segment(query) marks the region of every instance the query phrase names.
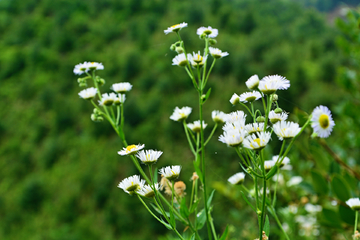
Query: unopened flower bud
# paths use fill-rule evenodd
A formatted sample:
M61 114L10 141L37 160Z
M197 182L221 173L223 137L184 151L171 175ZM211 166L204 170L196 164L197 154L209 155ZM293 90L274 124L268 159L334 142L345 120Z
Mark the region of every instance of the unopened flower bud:
M200 35L200 37L201 39L205 39L207 35L205 32L204 33Z
M79 87L87 87L87 83L86 82L84 83L79 83Z
M265 122L265 118L262 116L260 116L256 118L256 122L261 123L261 122Z
M97 76L96 79L96 80L100 87L101 86L105 84L105 80Z
M218 42L214 39L210 38L209 41L210 45L214 45Z
M175 51L176 50L176 46L177 45L173 44L170 46L170 50Z
M259 214L260 216L262 212L259 208L257 211L258 216Z
M274 102L278 101L278 95L276 94L272 94L271 97L271 101Z
M202 100L204 100L206 96L204 93L201 97Z
M83 78L78 78L77 81L78 82L80 87L87 87L87 80L86 82L87 77Z
M277 114L279 114L283 112L284 111L280 108L277 108L273 111Z
M103 117L100 116L93 113L92 115L91 113L91 120L95 122L102 122L103 121Z
M181 47L176 47L175 51L179 54L184 53L184 49Z

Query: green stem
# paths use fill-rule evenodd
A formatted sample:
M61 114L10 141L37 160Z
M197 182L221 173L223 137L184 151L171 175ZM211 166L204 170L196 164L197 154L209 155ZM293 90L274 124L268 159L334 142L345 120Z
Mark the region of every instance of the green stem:
M356 210L355 213L355 219L354 232L354 236L356 234L358 219L358 210Z
M210 140L215 132L216 129L218 125L216 122L215 125L211 133L208 138L205 142L204 144L206 147L207 144Z
M287 234L283 228L281 223L277 215L275 210L272 206L268 206L270 210L271 211L269 211L274 218L282 232L283 232L284 235L287 240L290 240L289 236Z
M194 149L193 145L189 136L188 129L187 124L186 126L186 122L187 121L183 120L183 125L186 136L191 150L194 155L196 155L196 153Z

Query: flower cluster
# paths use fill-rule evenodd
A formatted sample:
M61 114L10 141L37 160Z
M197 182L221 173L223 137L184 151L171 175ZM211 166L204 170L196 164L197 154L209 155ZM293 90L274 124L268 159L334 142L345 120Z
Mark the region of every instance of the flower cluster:
M91 70L102 70L104 69L104 65L103 67L102 63L92 62L85 62L83 63L77 64L74 68L73 72L77 75L81 75L81 74L89 72Z

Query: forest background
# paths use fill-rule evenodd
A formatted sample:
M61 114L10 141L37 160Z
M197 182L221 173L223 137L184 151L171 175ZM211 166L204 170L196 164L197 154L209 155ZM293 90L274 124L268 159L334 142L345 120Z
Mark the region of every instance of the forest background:
M255 73L261 77L274 74L285 76L291 83L290 90L279 93L279 102L286 112L294 112L293 119L300 119L304 112L310 113L316 105L326 105L332 110L336 124L333 135L326 142L340 158L355 171L359 172L359 130L360 122L358 85L359 61L359 36L356 26L356 16L349 20L348 7L355 9L359 1L313 0L296 1L286 0L205 0L193 1L139 0L70 0L0 0L0 95L1 99L0 118L0 239L58 240L105 239L170 239L169 232L152 218L135 198L125 193L116 186L124 178L137 173L130 160L116 153L123 147L108 123L95 123L90 120L91 105L78 97L79 88L72 70L76 64L86 61L102 62L106 68L99 73L106 81L105 89L118 82L130 82L133 86L125 103L126 133L129 143L144 143L146 147L163 151L159 166L180 164L183 168L180 179L189 185L192 169L191 157L180 125L168 119L175 107L190 106L196 110L196 95L189 80L179 67L170 65L174 54L168 47L176 40L175 36L165 36L163 30L174 24L187 22L188 26L181 33L189 51L198 51L203 45L195 33L198 27L211 26L220 30L216 47L231 54L220 60L214 69L208 85L212 88L212 94L205 106L205 122L211 123L211 111L216 109L227 113L240 108L231 106L229 100L234 92L239 94L246 90L244 82ZM278 208L286 207L291 203L302 209L306 201L322 205L326 211L318 214L321 235L313 239L331 239L344 230L351 234L352 213L328 204L334 200L344 203L331 192L333 174L345 179L351 195L359 197L358 180L344 170L320 144L309 136L310 131L296 145L290 156L293 169L285 177L302 176L303 183L288 189L285 184L279 192ZM228 223L231 231L229 239L249 239L256 230L256 218L236 190L227 184L227 178L240 170L236 154L216 139L222 133L219 128L207 149L208 184L217 190L214 200L215 228L224 229ZM315 183L319 177L326 185L323 189ZM294 224L293 239L297 236L298 226ZM274 230L277 225L270 220ZM276 235L271 239L282 239ZM198 120L191 116L190 121Z

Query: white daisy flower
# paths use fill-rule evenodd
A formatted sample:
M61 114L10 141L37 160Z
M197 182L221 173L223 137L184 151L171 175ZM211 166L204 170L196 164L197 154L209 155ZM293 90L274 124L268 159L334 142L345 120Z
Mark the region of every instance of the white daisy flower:
M151 198L155 197L155 193L153 188L151 187L153 186L145 185L144 186L136 191L138 194L144 197ZM155 191L160 191L158 190L162 187L161 186L159 183L155 183L154 185Z
M137 152L145 147L145 145L137 144L139 145L129 145L125 148L122 149L124 150L119 151L118 154L123 156L126 155L132 155L137 153Z
M346 201L346 204L352 209L356 211L360 210L360 199L358 198L350 198L350 199Z
M245 127L245 131L250 135L257 132L263 132L264 130L264 123L249 123L251 124L246 124Z
M275 167L276 162L272 160L266 160L268 161L264 161L264 167L266 171L269 171L274 165Z
M232 112L228 114L227 113L226 122L232 123L237 122L239 121L244 123L245 125L246 118L246 114L242 111L235 111L237 112Z
M243 144L243 146L249 149L258 150L260 150L264 148L269 141L271 136L271 133L269 132L259 132L261 133L257 133L250 135L244 139Z
M311 125L314 130L315 133L321 138L326 138L330 135L335 124L332 118L331 112L327 107L320 105L313 110L312 115L312 120L311 118L312 123Z
M186 57L185 53L182 53L176 56L172 59L173 64L171 65L177 65L183 67L187 65L188 63L188 62L187 58L189 59L191 58L191 54L187 54L187 57Z
M207 59L207 55L205 56L201 56L200 51L197 53L193 52L193 54L192 55L188 55L188 59L193 67L195 67L195 68L199 66L199 67L203 66Z
M235 93L234 93L231 98L230 100L230 104L231 103L234 105L240 102L240 97Z
M244 103L248 102L252 102L261 98L262 96L259 92L255 91L251 92L246 92L241 94L239 98L241 102L245 102Z
M229 53L227 52L223 52L219 49L217 48L209 47L209 51L213 58L214 57L216 59L222 58L229 55Z
M141 180L139 175L134 175L125 179L119 183L118 187L122 189L127 193L131 194L132 196L134 193L134 192L140 189L144 186L145 182L145 180Z
M111 86L111 89L116 92L119 93L124 93L130 91L132 89L132 85L128 82L123 82L121 83L116 83Z
M156 163L163 152L162 151L150 150L143 150L138 152L137 151L136 157L144 164L148 165Z
M80 75L84 73L89 71L89 69L87 63L88 62L83 62L85 63L80 63L75 66L73 72L75 73L73 74Z
M90 99L94 98L97 93L97 89L93 87L89 88L83 90L78 93L78 95L82 98L86 100L90 100Z
M299 176L295 176L293 177L288 181L286 185L289 187L295 185L297 185L303 181L303 178Z
M201 27L197 29L197 35L201 36L201 35L205 34L206 35L210 38L215 38L218 34L218 29L213 29L212 27L208 26L207 28L205 27Z
M214 110L213 112L212 110L212 118L215 123L224 123L226 118L226 114L223 112L218 110Z
M199 119L198 121L196 121L193 123L189 123L188 122L187 127L190 128L193 132L198 133L201 131L201 124ZM202 122L203 128L204 129L205 129L207 125L205 122L205 121Z
M241 132L245 132L242 134L246 135L247 133L244 131L245 127L245 120L241 121L238 121L233 123L227 122L225 124L222 128L224 131L231 131L235 130Z
M250 77L245 83L248 88L252 90L254 90L258 87L259 83L259 80L258 75L254 75Z
M259 87L258 85L259 90L265 94L272 94L276 92L278 90L284 90L289 88L290 86L290 81L286 79L286 78L279 75L271 75L269 76L265 76L259 83Z
M109 106L113 104L117 97L115 93L109 93L111 94L106 93L104 94L102 94L102 96L101 100L98 101L100 106Z
M281 166L280 164L280 168L281 168L285 170L292 170L288 168L292 166L288 164L290 164L290 159L287 157L285 157L282 161ZM274 161L276 163L280 162L280 160L284 157L280 157L279 159L279 155L274 156L272 157L272 161Z
M173 32L177 32L188 25L187 23L183 22L184 23L177 24L167 28L168 29L164 30L164 33L167 34Z
M169 166L159 169L159 174L161 174L161 175L169 180L173 180L177 179L179 175L181 170L181 166L179 165L175 165L177 166Z
M114 101L115 106L116 105L119 105L124 103L126 99L126 95L124 94L118 94Z
M105 67L101 64L103 63L91 62L87 62L86 64L88 69L91 70L103 70L104 68Z
M242 172L238 172L240 173L237 173L232 176L228 179L228 183L229 182L234 185L238 185L243 183L244 182L245 174Z
M187 118L191 112L192 110L192 108L186 106L186 107L181 108L181 109L177 107L175 109L173 113L170 117L170 119L176 121L180 121L186 119L187 119Z
M293 138L294 137L300 132L301 128L300 128L298 123L291 122L285 121L279 121L273 125L273 129L275 133L279 138L281 141L285 139Z
M231 131L226 131L221 135L219 137L219 141L220 141L226 144L231 147L236 147L241 145L244 140L245 136L244 132L243 131L233 130L229 130Z
M274 109L273 111L272 109L269 114L269 119L271 123L275 124L277 122L281 121L285 121L287 119L288 115L288 114L283 112L281 113L275 113Z

